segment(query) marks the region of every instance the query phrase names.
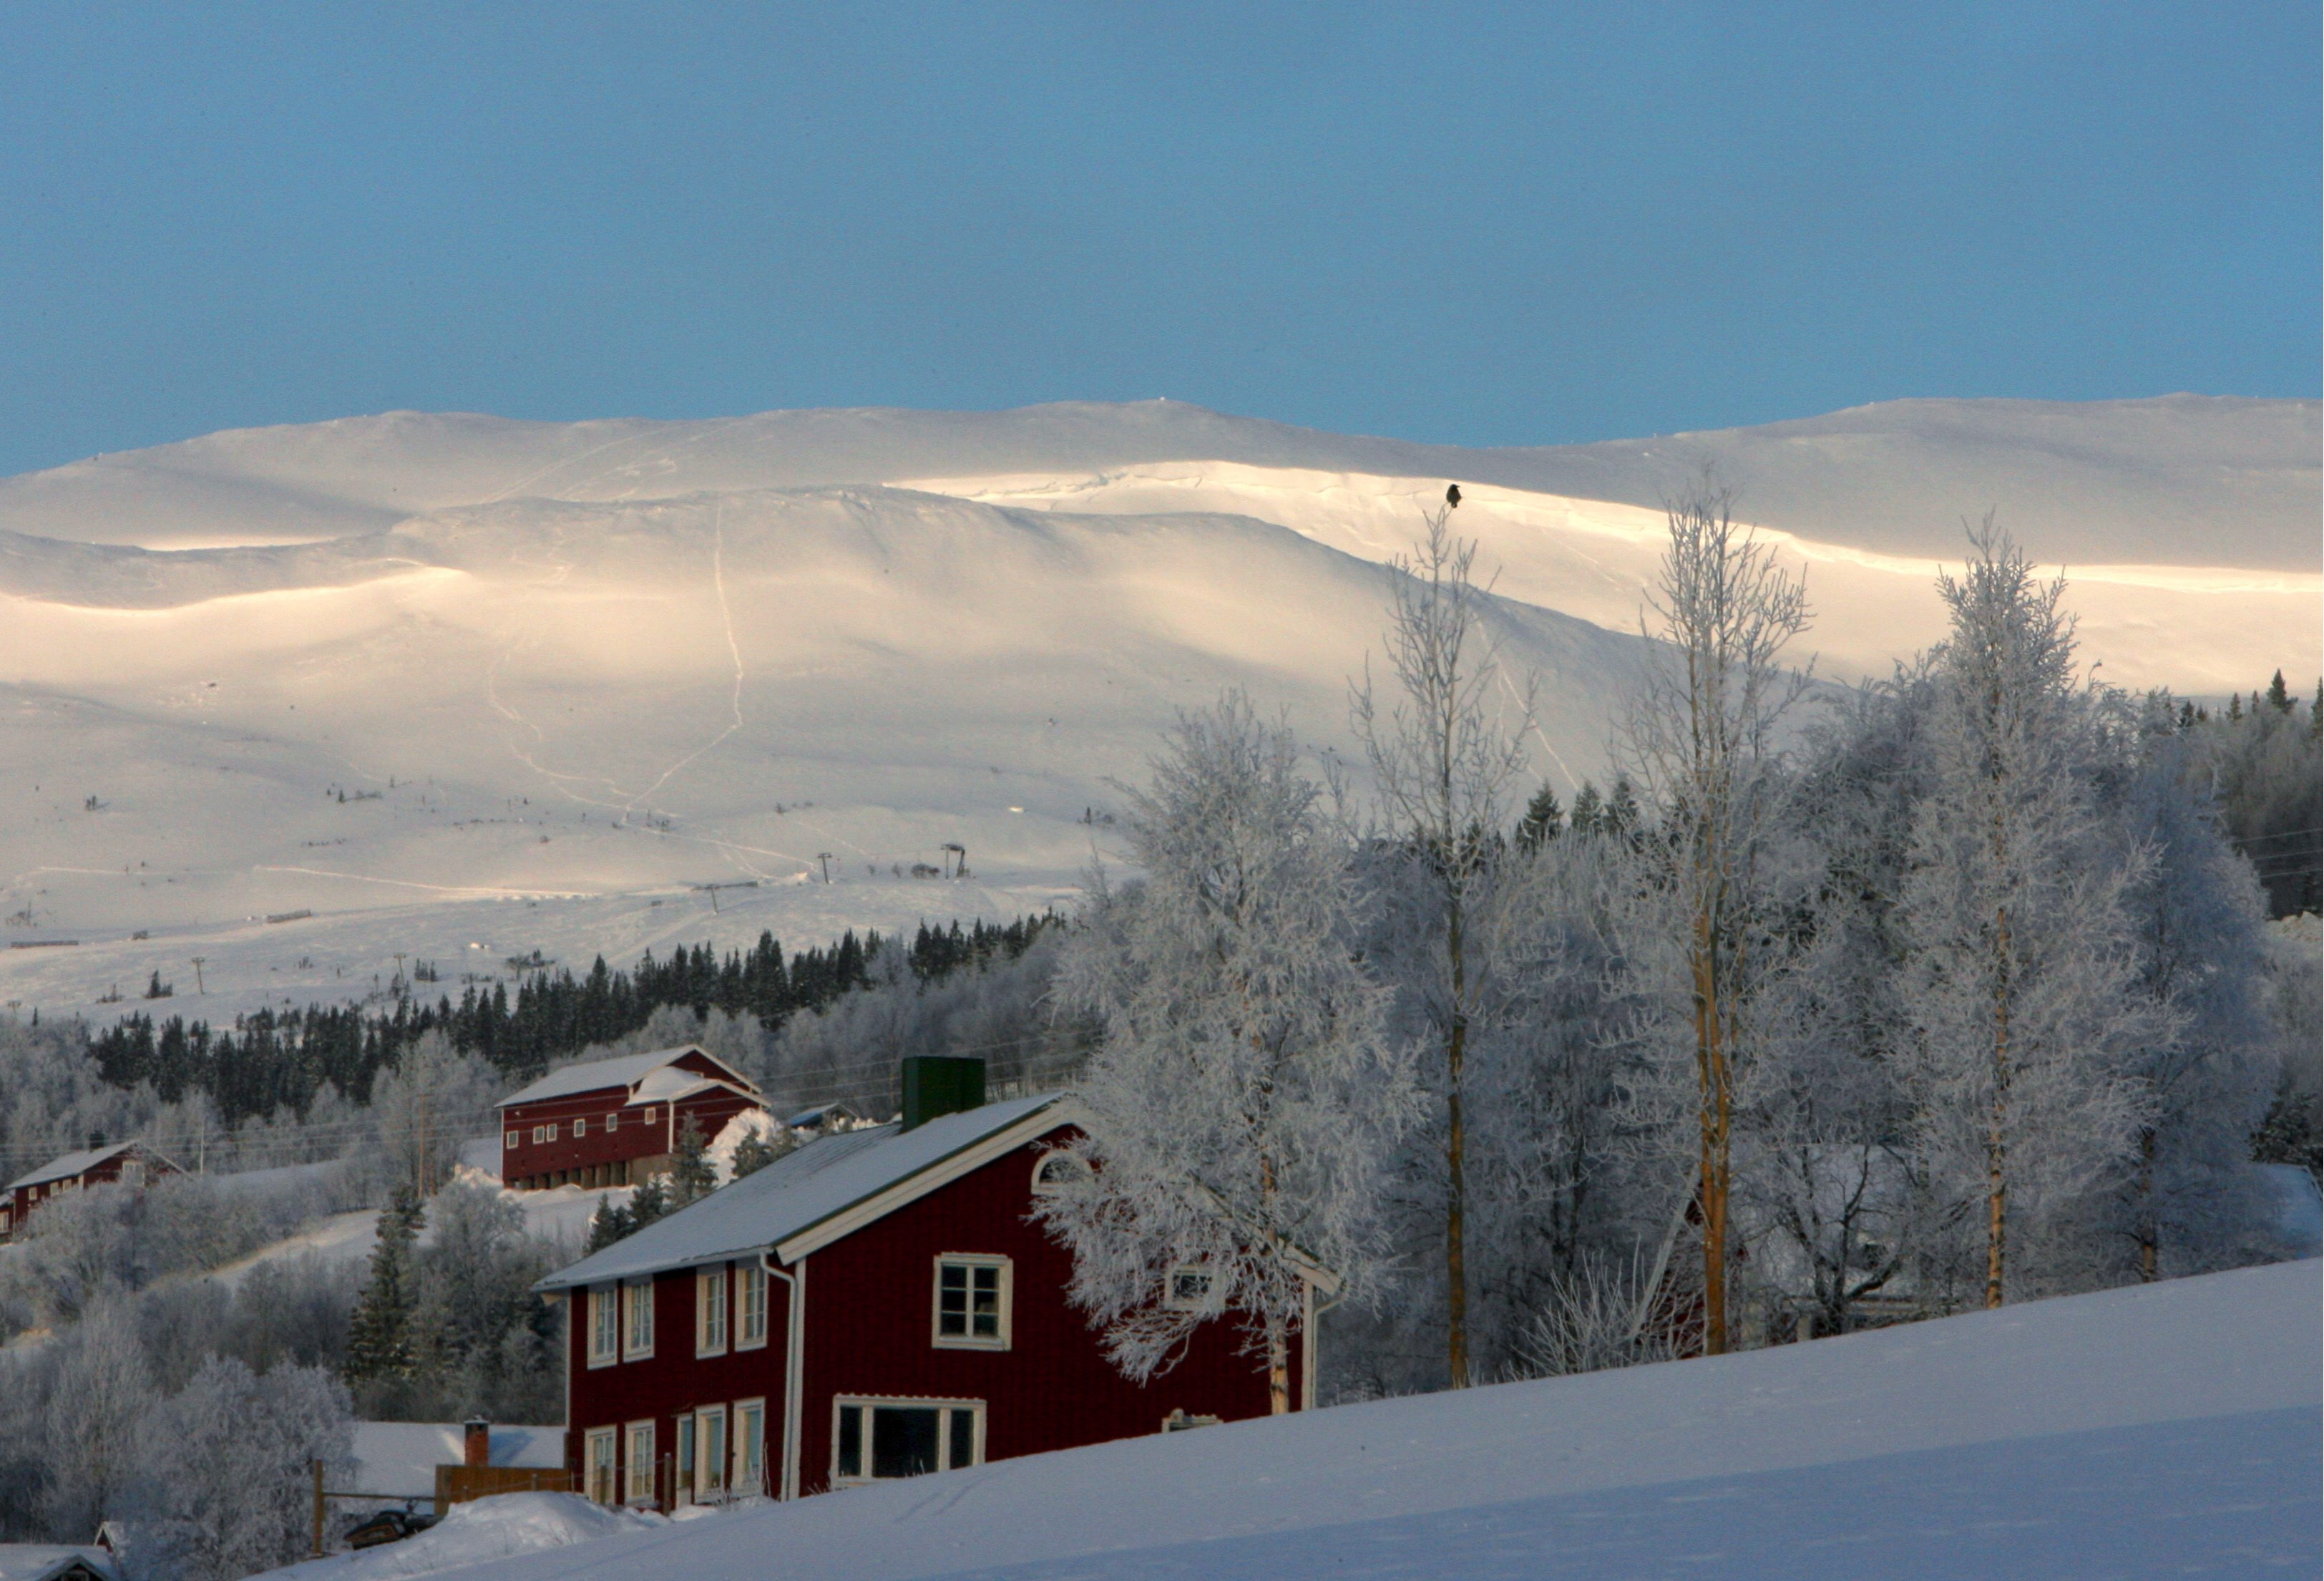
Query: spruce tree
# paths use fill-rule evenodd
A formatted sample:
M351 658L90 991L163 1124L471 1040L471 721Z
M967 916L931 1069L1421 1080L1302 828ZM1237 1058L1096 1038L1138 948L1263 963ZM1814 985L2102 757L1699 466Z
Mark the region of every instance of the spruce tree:
M707 1154L706 1142L694 1115L687 1116L675 1151L671 1181L672 1210L686 1207L717 1189L716 1168Z
M648 1177L645 1181L635 1188L628 1212L628 1233L636 1233L673 1210L665 1175L656 1174Z
M416 1314L420 1297L414 1248L425 1209L409 1185L400 1187L390 1207L381 1213L370 1274L351 1317L346 1374L351 1380L410 1377L416 1364Z
M1564 812L1552 787L1545 782L1530 801L1516 832L1515 842L1521 854L1531 855L1546 843L1558 837L1564 827Z
M630 1210L613 1204L609 1195L601 1195L597 1207L591 1219L585 1251L593 1253L622 1239L636 1227Z
M733 1178L738 1179L756 1172L792 1151L793 1143L789 1130L782 1127L770 1138L755 1130L745 1136L737 1147L733 1162Z

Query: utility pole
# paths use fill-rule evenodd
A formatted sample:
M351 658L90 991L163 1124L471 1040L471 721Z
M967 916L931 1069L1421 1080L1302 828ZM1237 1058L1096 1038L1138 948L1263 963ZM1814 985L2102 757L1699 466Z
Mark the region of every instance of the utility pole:
M195 957L190 958L197 970L198 992L206 995L206 986L204 983L202 970L206 958L205 957Z
M829 865L833 854L826 852L819 852L816 856L821 867L822 883L827 884L831 882Z
M400 994L408 992L408 982L403 974L403 963L406 957L406 952L393 952L393 957L397 964L397 969L395 981Z

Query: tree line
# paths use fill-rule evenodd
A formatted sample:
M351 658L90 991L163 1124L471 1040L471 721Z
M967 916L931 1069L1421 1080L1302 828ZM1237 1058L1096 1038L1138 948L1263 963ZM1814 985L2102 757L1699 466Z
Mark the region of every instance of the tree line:
M584 1049L616 1041L642 1029L664 1007L752 1016L770 1032L801 1012L819 1012L874 981L881 956L899 950L912 979L927 985L992 960L1014 960L1053 920L1036 916L998 925L920 926L908 940L848 930L834 944L789 953L768 932L751 949L718 955L707 945L679 947L659 961L649 951L629 970L610 968L601 955L585 974L543 969L521 977L512 997L504 984L468 986L456 1002L443 994L431 1005L401 982L388 1008L313 1004L295 1011L262 1010L237 1017L228 1029L175 1015L160 1022L137 1012L92 1036L89 1046L105 1080L122 1089L148 1085L163 1104L206 1093L226 1124L286 1112L305 1115L327 1086L346 1101L367 1105L377 1076L421 1037L440 1031L458 1052L476 1055L509 1081L529 1080Z

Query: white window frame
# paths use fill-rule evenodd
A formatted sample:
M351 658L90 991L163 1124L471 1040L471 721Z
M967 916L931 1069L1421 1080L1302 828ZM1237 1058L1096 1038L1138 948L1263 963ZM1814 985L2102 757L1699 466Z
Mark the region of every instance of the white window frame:
M549 1138L549 1127L537 1124L532 1127L532 1141L535 1145L545 1144Z
M766 1494L770 1490L765 1453L766 1402L762 1397L735 1401L733 1406L730 1432L733 1459L728 1482L729 1492L735 1494Z
M935 1348L1006 1351L1012 1347L1013 1262L1007 1255L945 1252L935 1256L931 1285L931 1343ZM943 1332L943 1275L946 1266L996 1270L998 1334L994 1336L947 1335ZM967 1279L971 1299L968 1321L972 1332L974 1327L973 1295L975 1281L973 1271Z
M584 1467L587 1482L587 1496L595 1502L609 1505L618 1503L616 1480L619 1428L612 1427L588 1428L585 1437Z
M622 1360L629 1361L650 1359L654 1354L654 1281L650 1277L644 1280L627 1281L622 1286Z
M731 1440L728 1407L722 1405L697 1406L693 1413L696 1446L694 1457L696 1501L701 1502L719 1502L725 1495Z
M730 1314L728 1294L731 1282L726 1265L722 1264L696 1271L696 1353L698 1357L720 1355L728 1352Z
M688 1411L678 1414L674 1419L674 1453L672 1496L673 1505L684 1505L693 1502L696 1447L694 1414Z
M586 1136L586 1116L576 1117L573 1125L573 1135L577 1140Z
M834 1398L831 1430L830 1484L834 1488L867 1485L879 1481L907 1480L874 1477L870 1469L873 1438L872 1411L879 1408L932 1409L939 1412L937 1429L937 1472L964 1468L951 1462L951 1422L946 1412L965 1411L973 1416L971 1466L986 1462L987 1402L980 1399L841 1395ZM850 1411L862 1412L859 1424L859 1464L856 1475L842 1475L840 1456L843 1415Z
M645 1108L643 1123L650 1125L657 1123L657 1108L653 1105L649 1105Z
M1055 1196L1094 1177L1087 1162L1073 1153L1059 1149L1041 1153L1035 1162L1030 1187L1033 1195L1039 1197ZM1070 1181L1047 1179L1047 1173L1053 1165L1062 1166L1073 1172L1075 1179Z
M521 1133L518 1131L511 1131L506 1133L504 1147L508 1151L514 1151L521 1145Z
M1179 1263L1171 1267L1166 1277L1163 1305L1167 1309L1181 1311L1201 1311L1208 1309L1216 1275L1213 1269L1198 1263ZM1200 1296L1184 1295L1178 1288L1181 1276L1195 1276L1204 1281Z
M753 1260L736 1264L734 1271L733 1327L733 1348L737 1351L763 1348L768 1342L769 1315L769 1279L762 1264Z
M657 1421L651 1419L626 1423L623 1430L625 1503L634 1506L650 1506L658 1502L655 1487Z
M591 1286L587 1291L587 1366L592 1369L613 1365L619 1361L619 1315L616 1286Z
M605 1118L605 1128L609 1133L618 1129L619 1111L608 1113Z

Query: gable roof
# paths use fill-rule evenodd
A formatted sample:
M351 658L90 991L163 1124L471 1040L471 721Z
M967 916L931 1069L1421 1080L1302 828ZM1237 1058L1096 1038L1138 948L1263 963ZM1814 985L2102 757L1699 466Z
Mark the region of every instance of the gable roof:
M132 1140L96 1149L67 1153L8 1183L3 1189L10 1191L77 1176L121 1154L139 1148L139 1143Z
M982 1155L1068 1123L1058 1094L1001 1102L937 1117L906 1133L895 1123L826 1136L540 1281L536 1290L567 1290L776 1249L787 1262L920 1195L907 1188L917 1183L926 1191L954 1177L943 1166L981 1161Z
M0 1581L56 1581L66 1576L90 1575L109 1579L119 1575L112 1556L100 1547L74 1545L0 1543Z
M727 1073L729 1084L749 1096L757 1096L757 1086L697 1045L686 1045L567 1066L551 1072L499 1102L498 1108L613 1088L632 1089L647 1077L687 1055L699 1055Z

